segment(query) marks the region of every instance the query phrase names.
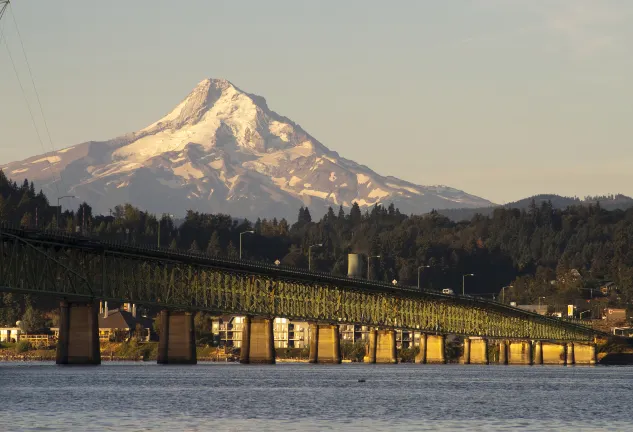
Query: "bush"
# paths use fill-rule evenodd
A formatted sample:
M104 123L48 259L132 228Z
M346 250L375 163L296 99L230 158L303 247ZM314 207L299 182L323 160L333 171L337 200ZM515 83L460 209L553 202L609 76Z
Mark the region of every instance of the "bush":
M401 362L406 363L415 363L415 359L416 357L419 353L419 347L414 347L412 348L400 349L398 353L398 357L399 357Z
M15 349L16 353L23 353L28 351L32 349L31 343L29 341L23 340L24 341L20 341L15 345Z

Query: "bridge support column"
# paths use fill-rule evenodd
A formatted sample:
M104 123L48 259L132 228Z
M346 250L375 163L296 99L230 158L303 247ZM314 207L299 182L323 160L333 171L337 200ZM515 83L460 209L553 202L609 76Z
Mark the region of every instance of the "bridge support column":
M575 365L596 365L596 345L592 343L588 344L575 343L574 345Z
M543 364L550 365L566 365L566 343L542 342L542 352Z
M508 354L507 343L504 339L498 343L499 348L499 364L506 365L508 364Z
M368 350L367 354L364 358L364 362L373 364L376 363L376 357L377 335L377 330L370 327L368 335Z
M463 344L463 355L461 361L462 364L470 364L470 360L471 342L469 338L468 337L464 339Z
M566 364L570 366L575 364L575 344L572 342L568 342L566 345L567 354L566 359Z
M535 342L534 343L535 350L534 359L534 364L538 365L542 365L543 363L543 350L542 343L541 341L537 341Z
M339 326L335 324L329 325L310 323L310 350L309 363L340 364L342 360L340 344L340 339Z
M419 351L417 355L416 356L415 361L416 363L425 364L427 363L427 336L424 332L420 335L419 344Z
M469 350L468 363L465 364L489 364L488 343L487 339L480 338L478 339L468 339L468 346ZM466 340L465 342L465 348L466 346Z
M275 364L274 336L273 327L273 319L245 317L242 333L242 337L240 362L244 364Z
M375 347L375 362L385 364L396 364L397 362L396 335L394 330L378 330Z
M532 365L532 345L531 341L509 341L508 358L508 364L513 365Z
M96 365L101 364L98 319L98 305L94 303L86 303L61 301L60 306L59 337L57 346L56 357L56 363L62 365Z
M446 364L445 347L446 335L427 335L426 352L426 363L431 364Z
M309 362L314 364L318 363L318 339L319 331L317 323L309 323Z
M157 360L157 364L196 364L197 362L195 339L194 314L190 312L173 312L165 309L160 312L160 325L159 346Z

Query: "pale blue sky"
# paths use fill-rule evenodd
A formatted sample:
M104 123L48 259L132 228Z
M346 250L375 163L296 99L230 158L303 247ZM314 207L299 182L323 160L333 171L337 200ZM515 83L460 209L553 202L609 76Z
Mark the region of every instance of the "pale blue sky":
M13 0L13 8L30 61L56 149L89 140L104 140L145 127L172 109L198 82L207 77L226 78L245 91L265 96L271 109L294 120L330 148L385 175L394 175L419 184L447 184L501 203L538 193L580 195L622 192L633 196L633 55L633 0L559 0L271 1L251 0L147 1ZM0 44L0 164L45 152L38 141L4 44ZM1 24L33 108L37 111L10 11Z

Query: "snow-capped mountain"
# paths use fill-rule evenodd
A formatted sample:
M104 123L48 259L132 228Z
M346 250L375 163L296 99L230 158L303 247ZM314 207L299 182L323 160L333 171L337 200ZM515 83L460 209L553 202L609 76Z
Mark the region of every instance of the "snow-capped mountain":
M294 219L300 206L307 205L314 216L321 216L329 207L350 207L354 201L362 207L393 203L405 213L423 213L434 209L491 206L489 201L446 186L420 186L391 177L385 177L330 150L290 120L270 110L264 98L244 92L224 79L205 79L177 107L160 120L137 132L103 142L87 142L52 153L0 166L7 176L19 182L26 178L35 182L52 200L61 195L76 195L92 205L96 212L105 213L116 205L127 202L152 212L182 215L189 209L216 213L221 212L240 217L284 217Z

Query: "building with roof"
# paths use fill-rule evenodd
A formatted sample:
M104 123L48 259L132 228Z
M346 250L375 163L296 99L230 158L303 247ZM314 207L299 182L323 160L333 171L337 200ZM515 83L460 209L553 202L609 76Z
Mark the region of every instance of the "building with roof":
M140 340L147 341L151 340L153 333L153 319L146 317L137 315L136 306L129 303L118 309L108 310L107 301L104 306L100 307L99 320L99 337L101 341L119 341L126 340L132 337L138 337Z

